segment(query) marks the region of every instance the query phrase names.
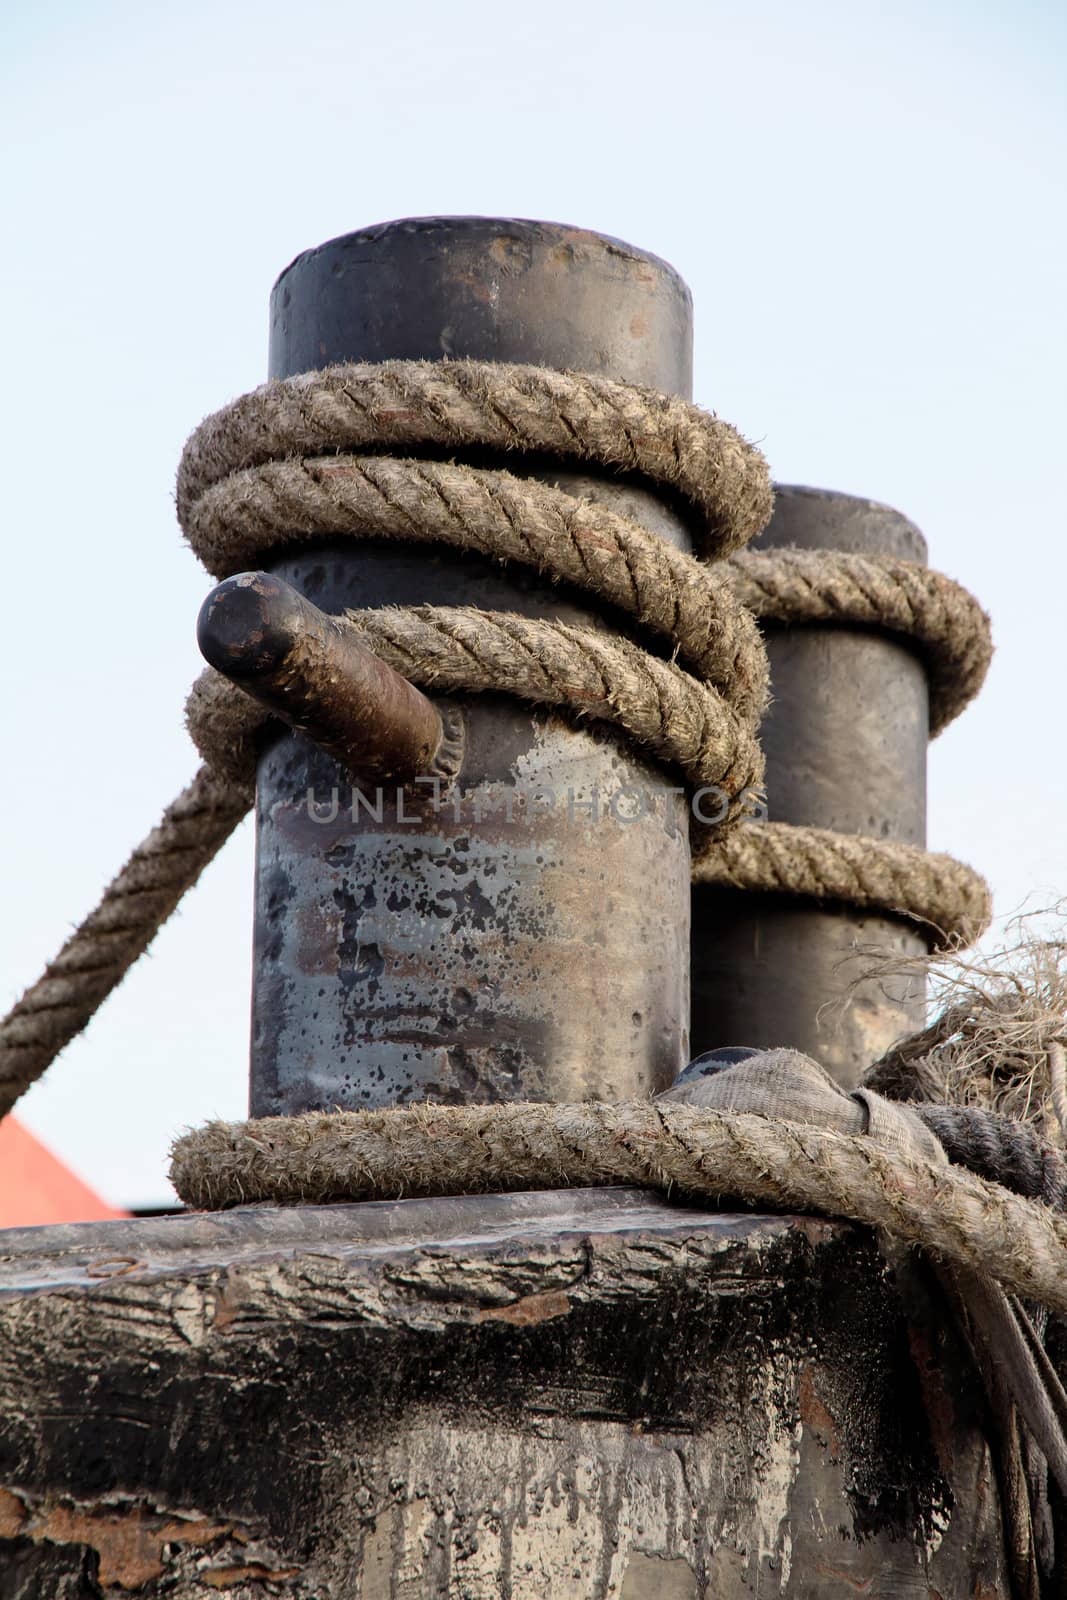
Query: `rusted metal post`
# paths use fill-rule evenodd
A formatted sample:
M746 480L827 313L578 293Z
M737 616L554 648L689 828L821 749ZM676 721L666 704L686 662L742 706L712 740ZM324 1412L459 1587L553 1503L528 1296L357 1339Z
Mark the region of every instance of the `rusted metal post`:
M241 573L224 581L206 598L198 620L197 637L203 656L216 668L273 715L310 736L321 747L361 778L407 780L433 774L445 735L441 717L433 702L336 622L283 581L265 572Z
M688 1054L688 829L684 800L663 792L673 780L608 731L586 729L504 697L482 696L464 702L465 756L458 780L447 793L353 790L351 776L303 735L287 732L264 751L259 764L251 1109L257 1115L431 1098L452 1100L623 1098L666 1087ZM566 226L476 218L401 221L349 235L299 257L279 279L272 299L271 376L279 377L344 361L461 357L571 368L652 385L688 398L691 390L691 304L687 287L663 261L621 243ZM275 561L272 570L324 610L427 603L462 604L603 626L587 596L477 557L378 542L324 542ZM608 504L689 550L690 536L679 516L648 491L619 480L538 463L519 469ZM623 789L656 795L657 803L635 819L636 803L608 805Z
M912 926L892 917L865 915L839 905L818 906L785 896L758 895L694 886L692 934L694 1054L723 1045L792 1046L818 1058L840 1081L849 1083L901 1033L922 1023L922 986L914 979L861 982L857 952L865 947L904 956L921 954L926 943ZM808 626L767 630L773 701L760 733L767 759L767 791L770 819L922 845L926 835L927 681L922 663L906 644L867 630ZM775 516L752 548L794 546L893 556L926 564L927 544L916 526L891 508L848 495L791 486L777 486Z

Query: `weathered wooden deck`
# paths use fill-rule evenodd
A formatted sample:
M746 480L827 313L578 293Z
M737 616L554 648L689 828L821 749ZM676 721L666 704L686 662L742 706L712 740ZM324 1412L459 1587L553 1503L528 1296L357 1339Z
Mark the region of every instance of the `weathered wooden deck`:
M635 1190L616 1189L221 1213L9 1231L0 1235L0 1586L5 1600L82 1600L104 1594L175 1597L292 1595L337 1600L389 1597L589 1597L892 1596L895 1600L1004 1594L997 1494L973 1380L925 1296L921 1268L890 1272L869 1235L849 1226L799 1218L699 1212Z

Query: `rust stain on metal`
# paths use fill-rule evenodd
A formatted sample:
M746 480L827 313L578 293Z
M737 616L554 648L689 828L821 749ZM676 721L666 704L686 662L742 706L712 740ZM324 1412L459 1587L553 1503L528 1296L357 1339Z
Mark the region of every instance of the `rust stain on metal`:
M526 1296L505 1306L484 1308L479 1314L479 1320L490 1320L503 1321L516 1326L527 1326L536 1325L569 1314L571 1306L568 1294L563 1291L550 1291Z
M494 297L494 290L493 285L480 278L474 273L468 272L456 274L454 282L468 290L474 299L483 304L492 304Z
M321 975L336 976L340 968L340 947L343 936L343 916L338 905L327 902L313 902L296 908L295 958L301 972L309 976Z
M831 1460L837 1463L840 1459L841 1445L837 1424L815 1387L814 1376L810 1364L805 1364L800 1370L798 1384L798 1408L802 1420L828 1448Z
M517 761L516 785L494 782L461 785L453 801L404 797L404 816L391 794L353 820L349 803L324 818L293 793L293 774L279 745L261 762L259 935L277 975L256 989L257 1038L274 1080L255 1106L262 1115L296 1103L350 1109L415 1100L480 1101L532 1099L620 1098L668 1086L684 1058L684 916L689 876L682 802L654 792L642 825L632 827L625 793L618 815L610 808L623 776L609 757L567 762L538 742Z
M515 235L505 234L494 239L489 248L489 253L493 260L505 271L524 271L529 268L532 258L532 247L526 239Z
M304 731L353 771L371 777L407 779L431 772L445 735L440 715L432 701L373 652L367 645L281 580L267 573L250 573L226 579L209 595L201 610L196 636L206 659L271 714Z
M19 1535L26 1515L26 1508L24 1502L9 1490L0 1488L0 1538L13 1539Z
M956 1423L952 1397L943 1380L942 1363L925 1330L910 1323L908 1330L909 1347L919 1382L931 1438L941 1471L948 1477L954 1464L953 1441Z
M213 1326L216 1331L225 1333L238 1318L243 1301L241 1277L239 1273L229 1270L217 1292L214 1304Z
M300 1577L301 1569L297 1567L279 1568L270 1568L258 1562L246 1565L232 1565L202 1571L199 1575L209 1586L220 1590L242 1582L266 1582L275 1583Z
M817 1565L817 1571L822 1575L838 1579L857 1593L861 1594L870 1593L872 1585L875 1581L873 1576L863 1580L857 1579L847 1572L820 1562Z
M7 1538L23 1537L37 1543L86 1546L95 1551L99 1562L98 1580L101 1587L136 1590L162 1575L165 1569L163 1554L167 1545L206 1546L239 1531L230 1523L218 1523L196 1513L181 1516L152 1513L139 1504L123 1508L110 1503L83 1505L46 1500L32 1506L14 1492L0 1488L0 1536Z
M123 1256L97 1260L86 1267L86 1276L96 1278L109 1278L125 1276L146 1264L135 1257Z

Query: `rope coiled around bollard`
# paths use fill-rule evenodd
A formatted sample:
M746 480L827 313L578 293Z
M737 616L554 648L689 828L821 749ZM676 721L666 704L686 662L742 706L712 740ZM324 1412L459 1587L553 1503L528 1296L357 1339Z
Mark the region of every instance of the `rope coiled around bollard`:
M875 628L908 640L927 663L935 734L977 693L991 654L987 618L960 587L911 563L824 552L741 550L771 513L771 490L763 458L726 424L667 395L579 375L471 362L391 363L316 372L259 389L207 421L188 444L178 477L178 516L191 545L218 578L308 539L345 538L436 544L522 565L602 600L671 650L669 660L621 635L471 608L412 607L350 613L346 620L389 663L421 686L462 693L501 692L612 725L695 784L715 784L735 798L762 779L757 733L768 695L766 661L754 619L784 626L830 623ZM987 1284L1067 1314L1064 1163L1034 1141L948 1107L922 1106L921 1117L960 1165L953 1168L824 1127L676 1103L418 1106L211 1125L177 1141L171 1178L188 1204L212 1208L259 1200L295 1203L622 1183L850 1218L951 1265L978 1304ZM263 713L223 679L205 673L191 695L190 722L206 762L34 987L0 1025L0 1115L90 1018L249 808ZM695 880L845 903L919 918L936 942L973 938L989 918L986 886L962 864L905 846L778 824L744 824L736 806L722 829L696 841ZM605 508L517 474L545 458L634 476L682 504L699 532L699 561ZM485 450L510 455L517 473L441 458Z
M307 1203L627 1184L712 1200L735 1199L850 1219L994 1277L1007 1288L1067 1315L1067 1217L958 1167L936 1166L883 1148L873 1140L759 1116L644 1100L612 1104L411 1105L371 1111L316 1113L236 1124L211 1123L175 1141L171 1180L186 1203L206 1210L256 1202Z
M763 457L728 424L708 412L656 390L590 375L516 364L445 360L340 365L265 384L209 417L188 441L179 469L176 494L179 523L188 531L196 501L230 474L274 460L337 454L342 451L483 448L515 455L547 455L559 461L589 464L633 475L679 496L702 521L702 555L712 560L742 546L764 526L772 509L772 492Z
M753 620L707 566L757 532L771 510L770 488L764 459L726 423L671 396L599 378L503 364L445 361L342 366L267 385L207 420L187 445L178 479L178 515L195 552L221 577L301 539L344 536L439 543L523 564L613 603L686 656L687 670L614 633L500 612L425 605L349 613L347 620L377 652L417 685L452 692L502 692L620 728L632 742L677 768L688 783L722 787L735 817L744 792L760 787L764 769L756 733L766 701L767 661ZM677 497L696 521L706 562L695 562L637 524L551 487L463 464L337 454L369 445L381 450L495 449L517 460L534 453L631 473ZM210 695L213 713L204 716L201 695L191 703L190 729L205 759L216 768L228 760L223 695L241 696L229 685Z
M713 835L695 840L697 880L832 899L920 918L934 940L973 938L989 918L983 881L961 864L879 841L742 821L743 797L763 779L757 732L768 694L766 660L753 615L781 624L824 621L879 627L910 638L931 668L933 726L941 726L976 692L989 657L988 621L972 599L948 580L906 563L787 551L739 553L769 517L773 497L764 458L729 425L677 398L591 376L491 363L441 361L336 367L265 385L209 418L189 440L178 474L177 513L190 543L216 577L229 575L269 552L315 538L389 539L442 544L528 567L604 600L671 647L670 660L603 631L464 608L413 607L351 613L347 620L381 655L417 683L457 692L506 691L572 715L610 723L694 784L712 784L729 794L730 814ZM208 759L185 795L198 797L192 814L180 796L53 963L0 1024L0 1115L90 1018L249 806L262 713L227 682L207 672L190 698L190 725ZM541 482L440 457L482 449L506 454L520 470L545 458L625 474L667 493L694 522L703 559L695 560L627 518ZM130 898L126 883L171 853L166 842L179 819L184 827L180 871L161 865L168 892ZM104 930L121 904L122 940Z
M627 519L548 486L464 464L361 455L295 455L306 446L462 447L480 444L517 452L551 447L579 451L573 435L594 414L605 454L673 488L712 519L704 550L734 551L739 505L751 508L759 496L740 489L736 439L716 418L696 423L683 403L603 380L575 377L565 440L542 406L558 401L564 375L529 368L446 362L339 368L265 387L209 420L191 442L180 477L179 510L190 544L216 577L229 576L273 550L323 536L439 544L517 563L591 592L671 641L698 680L617 639L546 622L427 606L348 615L374 649L419 685L471 692L494 688L618 724L636 742L679 767L686 779L738 794L759 784L751 745L766 698L766 665L738 613L780 624L836 623L879 628L909 639L926 661L931 690L931 729L935 734L963 709L981 685L991 654L987 617L960 585L912 563L825 551L741 551L710 569ZM989 924L989 895L983 880L960 862L902 844L780 824L745 825L735 811L729 827L694 837L694 881L845 903L916 919L934 944L965 944ZM234 691L203 676L189 704L190 728L204 758L242 778L249 772L257 727ZM699 439L698 464L729 439L730 468L700 485L687 475L691 462L662 465L682 439ZM639 428L634 421L639 402L651 408Z
M962 948L988 925L992 908L988 887L981 877L951 856L902 843L810 827L765 822L743 824L693 858L693 882L719 887L798 896L817 902L832 900L871 912L889 912L914 920L933 943Z

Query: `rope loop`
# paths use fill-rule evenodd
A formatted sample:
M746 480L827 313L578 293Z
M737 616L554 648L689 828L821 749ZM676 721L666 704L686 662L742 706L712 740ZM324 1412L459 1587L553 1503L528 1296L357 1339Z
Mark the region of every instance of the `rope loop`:
M764 776L757 731L767 702L767 663L758 624L872 626L910 641L928 662L933 732L955 715L979 687L990 656L988 618L960 587L909 563L821 552L741 550L771 515L772 491L765 461L730 425L674 396L589 375L525 366L447 360L339 366L264 385L208 418L188 441L178 470L177 505L181 527L208 569L221 578L308 539L385 539L444 546L530 567L552 581L592 594L634 625L634 636L468 608L416 607L353 612L346 619L391 664L421 686L459 693L506 690L541 708L618 729L650 757L674 765L690 784L716 786L732 801L715 832L697 839L696 882L824 899L916 918L945 941L974 938L988 919L988 893L979 877L958 863L890 843L743 820ZM89 1020L247 811L264 720L258 706L209 672L194 685L186 717L207 762L43 974L0 1023L0 1116ZM641 481L683 508L696 534L700 561L598 503L519 474L546 458ZM516 470L488 469L476 459L486 450L506 456Z
M650 1101L620 1103L443 1105L421 1104L371 1111L315 1113L235 1124L213 1122L175 1141L170 1179L186 1203L209 1210L257 1202L312 1203L629 1183L719 1202L725 1198L852 1219L959 1265L987 1273L1011 1290L1067 1314L1067 1217L957 1166L928 1162L881 1145L874 1139L761 1115Z
M176 498L179 521L188 532L196 502L209 489L233 473L271 461L374 449L392 453L486 449L514 455L541 455L638 477L687 503L701 523L702 555L713 560L741 547L765 525L773 508L770 482L763 456L730 425L677 397L651 389L591 375L525 365L459 360L341 364L266 384L208 418L188 441L179 467Z

